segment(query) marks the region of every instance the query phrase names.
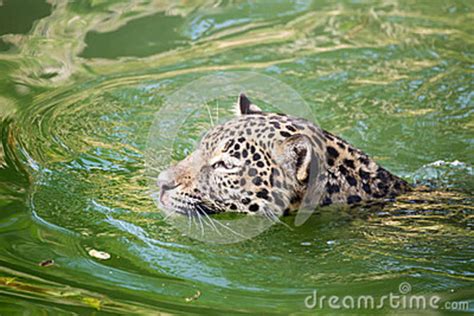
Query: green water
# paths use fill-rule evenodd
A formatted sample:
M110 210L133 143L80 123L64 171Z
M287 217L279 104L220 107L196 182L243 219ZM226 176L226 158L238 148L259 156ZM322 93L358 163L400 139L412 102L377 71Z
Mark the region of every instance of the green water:
M413 294L438 295L443 301L470 302L466 315L474 311L474 154L474 4L470 1L247 1L50 1L0 0L0 117L1 131L0 162L0 314L128 314L187 313L208 314L235 313L314 313L321 310L306 310L303 300L315 290L324 295L386 295L398 292L400 283L410 282ZM213 245L188 238L166 222L150 199L145 164L148 131L155 115L170 94L204 75L238 70L253 71L280 80L294 89L306 100L319 124L369 153L386 168L412 182L416 181L434 188L435 192L419 192L403 197L383 210L321 210L298 229L278 224L256 238L235 245ZM186 129L175 144L173 154L178 160L191 151L202 130ZM110 260L100 260L88 254L93 249L110 253ZM414 313L385 307L384 314ZM425 314L445 314L448 310L426 310ZM42 267L39 263L52 259L55 264ZM365 314L380 315L380 311L364 310ZM288 216L284 220L291 227L294 220ZM336 312L325 306L324 312Z

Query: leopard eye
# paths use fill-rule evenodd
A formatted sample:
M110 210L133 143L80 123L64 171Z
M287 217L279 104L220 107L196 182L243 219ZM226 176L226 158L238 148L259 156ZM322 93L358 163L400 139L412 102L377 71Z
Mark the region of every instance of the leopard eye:
M223 168L228 169L228 170L233 168L234 166L230 163L222 161L219 161L215 163L212 166L213 169Z
M229 170L233 169L235 166L230 162L225 161L221 160L213 164L212 167L214 169L223 168Z

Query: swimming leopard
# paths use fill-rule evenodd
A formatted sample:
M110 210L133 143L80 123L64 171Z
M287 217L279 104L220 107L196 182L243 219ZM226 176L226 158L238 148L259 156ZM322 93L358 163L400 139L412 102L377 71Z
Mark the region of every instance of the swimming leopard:
M367 201L391 198L408 191L411 187L407 182L387 171L366 154L343 139L320 128L308 120L283 114L264 112L241 93L236 104L236 116L227 122L211 129L202 139L196 150L185 159L159 174L157 184L160 190L160 203L163 209L174 213L188 215L201 212L209 214L228 212L255 214L272 212L277 217L299 209L305 203L316 207L337 204L356 205Z

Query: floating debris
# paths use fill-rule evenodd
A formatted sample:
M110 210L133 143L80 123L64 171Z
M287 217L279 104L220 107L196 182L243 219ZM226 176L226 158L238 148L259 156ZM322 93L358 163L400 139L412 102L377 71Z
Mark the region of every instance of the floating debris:
M107 260L111 258L111 255L109 253L93 249L88 252L88 254L92 257L93 257L97 259L103 260Z
M197 300L201 297L202 293L199 291L197 291L195 295L192 296L185 299L186 302L189 303Z
M100 301L99 299L92 297L84 297L83 299L82 297L82 302L91 307L97 309L95 310L100 310L102 305L101 299Z
M39 263L39 266L44 267L49 267L54 265L55 263L56 262L52 259L47 259L49 260L45 260Z
M5 285L10 286L8 285L13 284L15 283L17 278L15 277L0 277L0 285Z

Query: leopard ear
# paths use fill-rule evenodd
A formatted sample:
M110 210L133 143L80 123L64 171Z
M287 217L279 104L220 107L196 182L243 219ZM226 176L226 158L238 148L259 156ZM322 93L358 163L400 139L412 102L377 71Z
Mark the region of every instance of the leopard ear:
M279 146L278 145L280 161L286 170L292 174L300 183L306 183L310 175L312 165L312 161L314 161L314 156L311 141L308 136L301 134L295 134L284 140Z
M262 110L257 106L251 103L251 101L247 98L245 94L241 93L238 99L236 106L236 111L235 111L238 116L245 115L249 115L262 113Z

